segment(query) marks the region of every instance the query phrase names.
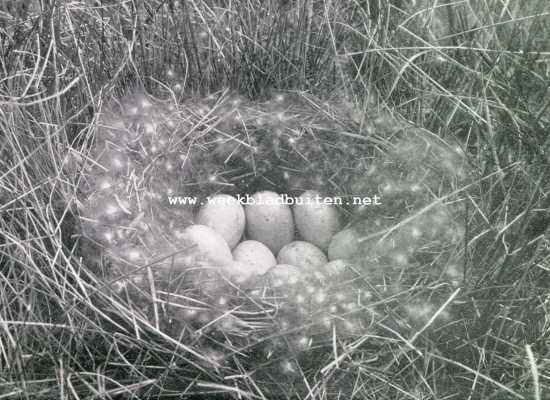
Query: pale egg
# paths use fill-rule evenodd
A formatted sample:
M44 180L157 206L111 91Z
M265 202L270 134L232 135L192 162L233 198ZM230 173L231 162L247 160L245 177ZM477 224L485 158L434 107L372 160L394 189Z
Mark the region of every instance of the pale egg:
M208 226L221 235L226 241L230 248L234 248L242 237L245 226L245 213L243 207L235 197L225 194L219 194L207 199L206 203L201 207L196 217L196 223L202 225Z
M333 204L328 204L325 198L320 195L318 191L309 190L300 195L293 208L293 213L296 226L299 233L304 240L316 246L322 250L326 251L332 238L340 229L341 225L338 211Z
M271 267L275 266L277 262L273 254L269 248L261 242L254 240L245 240L236 246L233 252L233 257L235 261L250 267L250 271L246 271L247 275L258 275L263 274L268 271Z
M258 241L264 244L276 255L281 248L292 241L294 237L294 223L291 210L289 206L282 203L282 198L277 193L269 191L258 192L246 199L248 203L245 205L246 225L246 230L248 238Z
M192 254L196 256L197 261L211 265L218 266L223 266L231 263L233 259L230 248L222 236L210 227L203 225L190 225L182 231L178 237L184 241L186 245L192 245L196 246L188 251L190 252L185 254Z
M335 234L332 238L328 247L328 259L332 261L332 260L343 259L352 259L359 254L359 236L357 232L351 228L347 228Z
M284 246L278 253L277 260L279 264L290 264L307 271L313 271L321 269L328 261L324 253L317 247L309 242L301 241L294 241Z

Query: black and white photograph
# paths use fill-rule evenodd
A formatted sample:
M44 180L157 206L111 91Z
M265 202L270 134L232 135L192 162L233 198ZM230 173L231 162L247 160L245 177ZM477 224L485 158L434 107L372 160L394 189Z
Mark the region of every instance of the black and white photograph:
M0 400L168 400L550 400L550 1L539 0L0 0Z

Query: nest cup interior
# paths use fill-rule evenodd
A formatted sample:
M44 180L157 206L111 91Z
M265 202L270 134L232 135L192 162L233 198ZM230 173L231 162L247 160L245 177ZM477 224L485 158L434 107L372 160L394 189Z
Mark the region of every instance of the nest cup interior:
M341 101L326 102L300 93L274 93L268 98L252 101L230 91L203 97L161 100L137 92L106 105L99 118L82 192L81 223L83 236L93 248L84 251L90 263L99 261L105 269L113 295L140 306L135 310L174 336L189 335L189 339L219 355L209 362L231 369L231 360L240 353L254 354L245 361L280 389L281 374L293 381L313 353L330 353L334 331L342 338L359 336L367 330L377 333L385 328L410 331L430 318L440 299L459 284L463 233L460 226L461 207L452 195L467 179L460 147L382 114L367 110L365 119L356 119L353 108ZM244 286L197 264L180 231L193 224L201 201L218 193L242 197L266 190L294 197L313 189L325 196L340 197L343 203L335 205L342 224L326 254L330 262L317 273L301 271L298 275L258 276ZM414 290L421 280L441 283L437 290L419 293ZM174 198L197 198L197 204L184 203ZM380 204L359 202L369 197L373 202L376 194ZM296 231L295 240L303 240Z

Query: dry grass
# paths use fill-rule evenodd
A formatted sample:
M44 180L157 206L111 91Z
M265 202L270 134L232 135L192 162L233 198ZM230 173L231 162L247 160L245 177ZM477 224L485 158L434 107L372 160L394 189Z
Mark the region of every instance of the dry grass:
M550 8L545 1L514 2L497 0L447 2L418 1L408 5L401 1L185 1L7 1L0 5L0 345L0 398L172 398L197 396L226 398L519 399L544 399L550 389L550 275L548 142L549 116ZM268 335L258 315L270 308L250 297L240 298L250 308L234 315L250 324L230 337L244 340L231 348L223 344L223 358L185 329L180 337L143 311L144 305L106 289L104 271L82 258L79 205L87 173L81 166L89 162L100 114L112 100L139 90L183 102L229 88L255 101L262 101L281 89L302 92L307 98L346 102L349 121L342 125L337 112L328 117L323 104L315 99L313 110L338 124L344 142L354 134L369 138L368 149L380 155L388 150L374 139L391 135L394 121L409 121L446 142L460 142L467 158L468 184L454 186L453 198L460 202L465 237L456 253L462 258L459 288L433 285L437 280L406 278L409 285L383 295L373 288L374 304L384 315L369 332L343 337L334 330L285 371L264 365L257 347L248 347L250 335L266 340L292 338L292 331ZM428 298L436 305L421 324L407 327L402 307ZM142 293L145 304L157 299L150 293ZM452 316L444 323L436 318L447 311ZM353 277L356 287L367 285L362 278ZM442 184L442 196L453 190Z

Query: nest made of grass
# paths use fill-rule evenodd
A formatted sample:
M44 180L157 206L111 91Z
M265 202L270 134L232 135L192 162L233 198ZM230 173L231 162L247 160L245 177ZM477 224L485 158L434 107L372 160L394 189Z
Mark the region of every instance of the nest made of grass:
M80 198L83 254L103 277L102 290L118 304L108 309L117 316L122 306L128 324L152 326L191 352L197 374L213 367L232 379L232 385L246 391L285 394L306 393L303 380L322 374L327 390L351 394L352 384L341 384L356 375L354 357L371 358L386 377L398 373L403 360L431 341L450 340L445 324L451 324L455 297L462 282L462 211L459 194L468 180L465 158L459 145L415 128L388 115L371 112L358 121L358 112L343 100L322 101L302 93L275 93L254 102L227 90L207 97L179 98L172 92L165 100L134 92L107 104L98 120L88 159L83 163L84 178ZM346 200L339 210L347 226L361 238L353 260L334 275L310 274L297 283L278 286L262 275L244 288L213 271L197 266L182 270L174 267L189 251L178 239L178 232L192 223L198 205L171 205L167 197L186 196L202 199L217 193L243 195L269 190L294 196L311 189ZM381 197L382 205L369 207L352 205L352 197Z

